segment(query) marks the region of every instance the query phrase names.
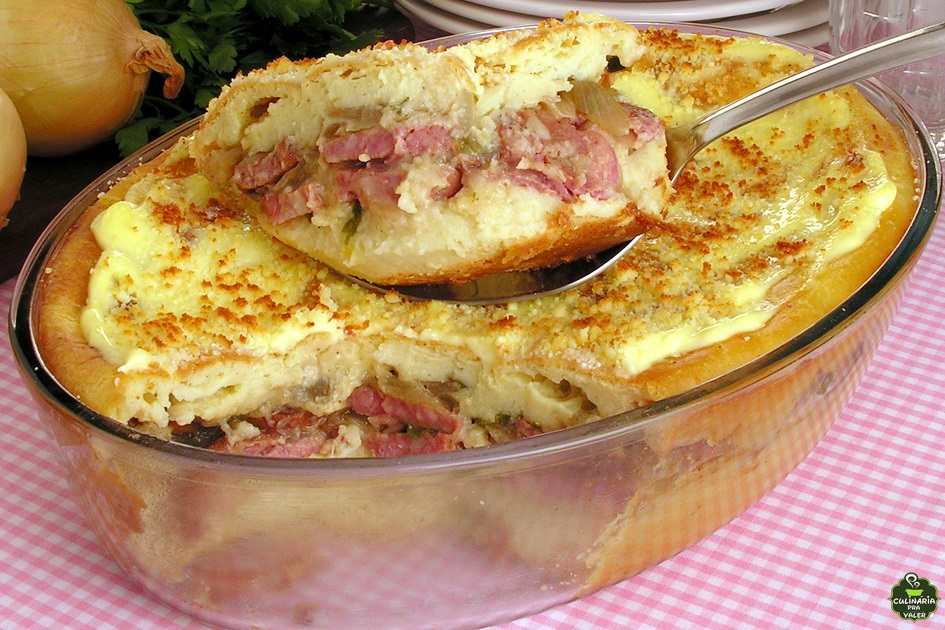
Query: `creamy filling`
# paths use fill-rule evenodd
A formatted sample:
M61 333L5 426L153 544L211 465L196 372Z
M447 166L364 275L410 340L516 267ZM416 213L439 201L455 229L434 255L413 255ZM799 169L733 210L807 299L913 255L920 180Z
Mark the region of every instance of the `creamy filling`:
M571 202L584 195L597 200L611 199L621 185L620 166L616 151L631 152L662 135L662 122L650 112L617 100L616 92L589 82L579 82L571 92L561 93L557 102L500 115L495 136L485 144L469 127L401 122L389 128L347 122L331 124L312 149L303 149L286 137L270 151L248 155L236 165L232 179L237 188L260 199L268 221L278 224L335 206L351 206L353 216L362 211L383 213L401 210L415 213L421 206L414 197L402 198L403 184L415 172L425 172L426 184L420 195L432 203L453 197L482 173ZM415 192L420 188L414 180L409 188Z

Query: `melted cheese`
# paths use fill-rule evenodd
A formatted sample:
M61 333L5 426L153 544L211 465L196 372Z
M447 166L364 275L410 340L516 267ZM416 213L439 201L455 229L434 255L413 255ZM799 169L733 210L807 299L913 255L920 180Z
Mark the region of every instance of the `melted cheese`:
M896 195L880 156L867 148L842 92L812 98L750 125L707 148L681 178L660 223L654 224L630 255L598 281L555 297L488 307L404 301L395 294L379 295L353 284L265 235L247 218L228 209L208 181L179 164L189 163L189 140L184 138L164 171L144 180L97 219L92 229L104 252L92 274L82 325L87 338L124 376L154 383L164 380L163 406L142 404L127 411L160 424L202 418L225 423L225 405L194 406L199 399L220 397L219 381L201 377L201 369L220 371L220 356L252 357L275 364L312 336L321 336L321 354L300 365L294 358L285 380L227 384L229 396L272 406L327 377L333 404L339 404L365 377L391 369L406 378L461 383L460 411L469 418L523 413L547 430L619 411L620 404L642 404L645 400L614 402L614 391L662 361L762 328L791 293L776 290L783 286L801 287L829 262L860 246ZM657 31L642 34L649 54L615 78L615 86L672 123L704 114L754 88L809 65L809 60L792 50L755 39L719 40ZM584 399L561 393L565 381L582 385ZM179 390L187 392L187 412L175 411Z
M95 219L91 228L103 252L91 274L88 302L80 323L88 341L123 372L159 369L173 374L202 354L235 354L242 355L283 354L314 332L336 338L344 334L329 308L310 289L315 267L307 257L274 245L272 237L213 199L214 189L201 175L191 174L179 179L145 180L130 192L127 199L114 204Z

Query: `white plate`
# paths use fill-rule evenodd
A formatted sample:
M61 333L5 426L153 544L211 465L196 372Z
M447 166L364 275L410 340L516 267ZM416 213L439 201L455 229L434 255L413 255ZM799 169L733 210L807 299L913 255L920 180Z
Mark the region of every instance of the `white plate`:
M469 30L509 27L533 24L545 18L547 14L524 14L483 6L471 0L397 0L399 4L410 14L442 30L452 33L465 32ZM828 0L793 0L794 4L760 14L708 21L709 23L768 36L777 36L804 30L826 23L829 11Z
M716 21L712 24L769 36L778 36L810 29L826 23L829 16L829 9L828 0L803 0L797 4L763 14Z
M470 21L490 25L490 27L511 27L538 22L551 16L547 14L524 14L481 5L473 1L461 0L420 0L420 2L436 9Z
M826 22L807 29L792 33L785 34L780 36L781 38L794 43L812 48L817 48L826 45L829 40L829 26Z
M417 0L395 0L395 4L409 17L415 18L440 30L453 34L480 31L495 28L494 26L452 14Z
M680 0L641 2L629 2L613 0L476 0L469 3L517 14L548 17L562 17L568 11L575 10L601 13L613 18L634 21L708 21L763 12L795 4L800 0ZM430 4L434 4L439 0L433 0Z

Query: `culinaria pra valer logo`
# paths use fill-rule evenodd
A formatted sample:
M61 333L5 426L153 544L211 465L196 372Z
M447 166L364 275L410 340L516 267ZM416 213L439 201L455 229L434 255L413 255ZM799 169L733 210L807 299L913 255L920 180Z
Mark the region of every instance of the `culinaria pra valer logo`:
M918 577L915 573L909 573L892 588L890 599L892 610L898 614L901 619L915 622L921 620L929 619L937 608L938 597L936 587L926 579Z

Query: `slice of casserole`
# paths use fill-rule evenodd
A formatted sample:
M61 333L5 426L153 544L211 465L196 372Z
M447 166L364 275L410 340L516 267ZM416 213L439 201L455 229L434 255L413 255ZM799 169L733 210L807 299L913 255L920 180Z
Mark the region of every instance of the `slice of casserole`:
M284 59L235 80L211 105L196 138L195 151L200 170L247 207L270 234L341 271L382 285L459 281L498 271L548 265L593 253L638 234L647 217L658 217L668 196L664 131L660 119L610 88L611 69L633 64L645 52L635 28L622 22L574 16L562 22L548 21L535 30L514 31L459 46L431 51L421 45L386 43L350 54L296 63Z

